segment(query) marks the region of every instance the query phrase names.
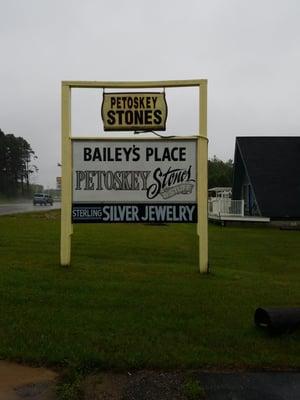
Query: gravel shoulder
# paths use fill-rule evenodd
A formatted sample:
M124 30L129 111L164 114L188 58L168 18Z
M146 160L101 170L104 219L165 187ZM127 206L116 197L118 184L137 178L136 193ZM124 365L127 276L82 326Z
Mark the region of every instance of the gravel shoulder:
M255 400L259 399L270 400L300 400L300 373L294 372L258 372L240 373L194 372L190 373L174 372L165 372L141 371L130 374L101 374L90 377L86 380L85 395L84 399L101 400L195 400L201 399L212 400Z
M255 400L259 399L270 400L300 400L300 372L214 372L192 371L188 372L176 371L171 372L153 371L137 371L128 373L101 372L90 375L83 379L81 386L82 399L87 400L199 400L203 399L210 400ZM0 361L0 400L60 400L57 396L57 384L60 378L57 372L44 368L35 368L4 361ZM72 400L76 400L73 396Z

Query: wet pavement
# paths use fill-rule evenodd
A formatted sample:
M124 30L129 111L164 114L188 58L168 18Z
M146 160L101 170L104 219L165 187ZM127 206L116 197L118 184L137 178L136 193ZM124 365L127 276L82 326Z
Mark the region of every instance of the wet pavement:
M208 400L295 400L300 400L300 373L294 372L255 372L251 373L200 373L196 374L197 378L204 389Z
M28 212L41 211L48 211L54 209L58 209L62 206L60 202L55 202L54 201L53 206L42 206L38 205L34 206L31 202L16 202L14 203L0 203L0 215L8 215L12 214Z

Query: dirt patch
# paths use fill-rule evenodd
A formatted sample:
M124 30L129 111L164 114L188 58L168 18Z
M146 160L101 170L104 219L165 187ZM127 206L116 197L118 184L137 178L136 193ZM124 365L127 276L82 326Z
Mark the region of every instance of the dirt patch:
M4 361L0 361L0 400L17 400L24 399L31 400L31 399L38 400L55 400L55 389L57 374L49 369L41 368L34 368L17 364Z

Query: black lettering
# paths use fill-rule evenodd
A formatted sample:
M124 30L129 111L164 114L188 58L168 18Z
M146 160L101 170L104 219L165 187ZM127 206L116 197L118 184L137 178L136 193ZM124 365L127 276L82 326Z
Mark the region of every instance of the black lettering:
M132 108L133 106L133 101L132 97L128 97L127 100L127 106L128 108Z
M125 154L126 158L126 161L129 161L130 155L131 151L132 153L132 148L128 148L128 149L124 147L123 150Z
M139 178L138 180L140 173L140 171L132 171L131 176L131 190L139 190L140 187L139 182Z
M122 181L120 175L122 176L122 171L116 171L114 174L114 178L113 189L116 190L122 190Z
M162 114L161 110L155 110L154 113L154 124L157 124L158 125L162 123L162 117L161 113Z
M154 171L153 176L153 178L156 183L154 183L148 187L147 191L147 195L148 199L152 199L156 197L159 193L161 190L161 182L159 178L163 175L162 172L160 168L158 168Z
M122 97L123 104L123 108L126 108L126 101L128 101L127 97Z
M109 112L108 110L107 117L108 115L107 123L110 125L114 125L116 121L115 118L115 112L111 110Z
M172 159L169 148L167 147L166 147L163 152L162 161L172 161Z
M146 161L149 161L150 157L153 156L154 153L154 149L150 147L147 147L146 150Z
M133 154L132 161L139 161L140 157L140 152L139 154L140 149L138 147L134 146L133 150Z
M92 157L91 156L91 150L92 152L91 148L89 148L85 147L84 150L84 161L90 161Z
M133 121L133 112L131 110L127 110L125 113L125 121L127 125L132 125Z
M180 147L179 150L179 157L180 161L186 161L186 148L182 147Z
M139 108L145 108L145 106L144 102L145 98L144 97L140 97L139 100Z
M103 171L98 171L97 176L97 185L96 190L103 190L102 181L102 176L106 173Z
M102 161L101 156L100 150L99 147L96 147L94 150L93 156L92 160L94 161L97 160Z
M142 110L134 110L134 113L135 125L140 124L144 124L144 111Z
M176 157L175 153L178 152L178 147L174 147L171 151L171 155L172 161L178 161L178 157Z
M122 149L120 148L116 148L115 151L115 161L122 161Z
M104 183L107 190L112 190L114 181L114 176L112 171L107 171L104 176Z
M131 190L131 189L128 179L129 175L133 173L130 171L122 171L122 175L123 181L122 190Z
M107 147L107 161L115 161L112 155L111 154L111 150L113 150L109 147L108 149Z
M123 122L121 121L124 119L122 119L124 112L123 110L119 111L116 111L116 113L118 117L118 124L121 125L122 125Z
M112 96L111 99L111 108L113 109L116 103L116 98Z
M145 110L145 125L151 125L152 123L152 110Z
M85 175L86 175L85 171L76 171L76 185L75 190L81 190L81 182L85 179Z
M85 184L84 190L94 190L94 187L93 178L96 174L96 171L86 171L86 175Z

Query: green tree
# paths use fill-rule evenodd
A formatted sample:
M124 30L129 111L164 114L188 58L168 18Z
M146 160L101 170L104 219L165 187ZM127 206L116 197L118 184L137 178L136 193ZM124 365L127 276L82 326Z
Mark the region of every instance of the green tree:
M37 167L31 163L37 158L29 143L23 137L16 137L12 134L4 134L4 132L0 130L0 193L9 196L17 195L21 193L22 195L29 194L29 186L30 176L33 172L37 171Z
M6 152L5 135L3 131L0 128L0 192L3 192L6 185L6 160L5 156Z
M208 188L219 187L231 187L233 178L233 162L230 158L226 163L215 156L213 158L208 160Z

